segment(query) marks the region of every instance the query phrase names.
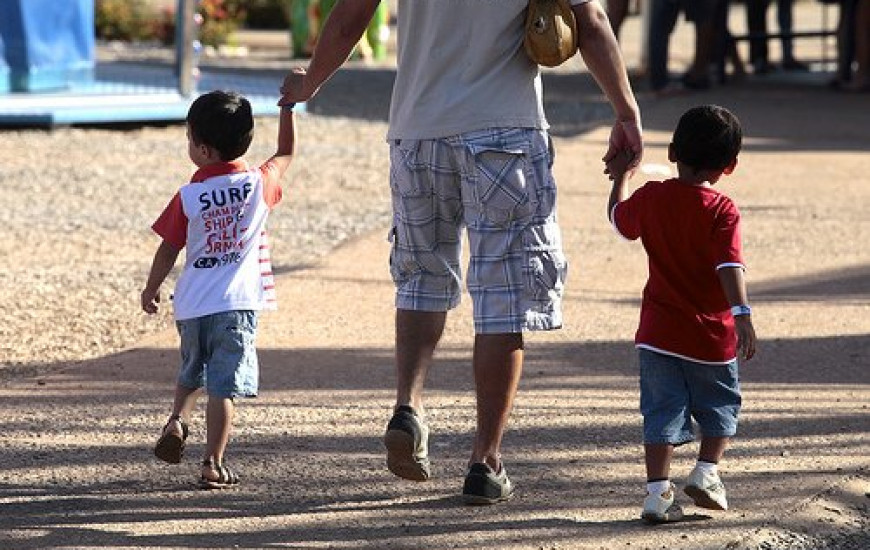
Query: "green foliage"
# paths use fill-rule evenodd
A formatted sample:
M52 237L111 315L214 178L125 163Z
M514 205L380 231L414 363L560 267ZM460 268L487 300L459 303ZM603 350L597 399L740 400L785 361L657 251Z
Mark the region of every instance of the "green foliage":
M156 10L145 0L96 0L95 26L97 38L107 40L138 41L157 40L165 44L173 44L175 28L175 9ZM200 0L196 6L202 22L199 28L199 40L206 45L219 46L228 43L233 32L237 30L244 20L246 12L245 6L251 2L243 0Z
M199 39L205 45L217 46L228 43L232 33L239 28L244 16L243 2L239 0L199 0L197 11L202 17L202 23L199 29Z
M150 23L153 17L150 9L143 0L97 0L95 18L96 36L101 39L112 40L144 40L154 38L150 33Z

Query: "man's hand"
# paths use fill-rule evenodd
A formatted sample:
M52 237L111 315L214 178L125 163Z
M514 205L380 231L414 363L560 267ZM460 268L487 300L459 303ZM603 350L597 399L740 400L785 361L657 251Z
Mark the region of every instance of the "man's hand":
M617 120L612 128L607 151L602 159L607 165L622 152L631 152L631 161L625 170L630 174L638 167L642 159L643 151L642 130L639 122L632 120Z
M739 315L734 318L738 341L738 354L745 360L749 360L755 355L756 349L756 335L749 315Z
M305 102L313 96L316 90L307 88L306 69L298 67L293 69L285 76L280 92L282 96L278 103L279 106L292 103L298 103Z

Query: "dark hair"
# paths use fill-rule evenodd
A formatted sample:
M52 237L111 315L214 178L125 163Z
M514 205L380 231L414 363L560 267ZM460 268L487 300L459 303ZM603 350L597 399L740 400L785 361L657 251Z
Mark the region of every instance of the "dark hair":
M222 161L231 161L244 155L252 142L254 121L250 102L238 93L225 91L212 91L198 97L191 105L186 118L194 143L207 145L217 150Z
M740 123L736 116L723 107L715 105L705 105L690 109L681 116L672 139L672 148L676 160L694 169L722 170L732 163L740 151L742 140L742 131Z

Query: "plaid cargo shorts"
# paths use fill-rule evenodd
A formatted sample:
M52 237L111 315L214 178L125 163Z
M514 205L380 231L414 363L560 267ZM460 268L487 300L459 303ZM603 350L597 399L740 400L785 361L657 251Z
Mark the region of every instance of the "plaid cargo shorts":
M467 285L472 301L475 333L511 333L559 328L562 324L561 301L567 269L555 208L556 190L551 171L551 147L546 132L532 129L496 129L477 131L439 139L392 141L390 149L393 220L390 268L396 287L396 308L423 311L446 311L460 304L462 273L460 265L462 230L467 229L470 256Z

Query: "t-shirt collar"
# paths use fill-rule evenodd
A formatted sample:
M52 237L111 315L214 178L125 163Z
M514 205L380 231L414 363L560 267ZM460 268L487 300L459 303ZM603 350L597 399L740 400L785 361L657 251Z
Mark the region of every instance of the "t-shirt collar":
M200 168L195 172L191 178L191 182L201 182L213 177L229 174L248 171L248 165L246 161L238 159L233 161L216 163L207 165Z

